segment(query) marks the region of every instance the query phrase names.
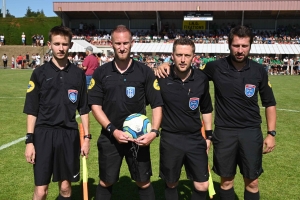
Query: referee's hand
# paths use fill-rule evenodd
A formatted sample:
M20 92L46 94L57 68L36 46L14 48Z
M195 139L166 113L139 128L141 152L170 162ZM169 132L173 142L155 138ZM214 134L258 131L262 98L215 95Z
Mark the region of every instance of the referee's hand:
M113 135L118 142L119 143L128 143L129 141L133 142L134 141L133 138L132 138L127 134L124 132L117 129L113 132Z
M35 150L35 148L33 144L34 143L28 143L27 145L26 143L25 155L26 161L31 164L35 164L35 153L36 155Z
M156 133L152 132L151 132L148 133L143 135L137 138L134 142L140 146L146 146L150 145L152 141L156 138Z
M265 139L264 142L263 150L263 154L269 153L272 152L275 148L275 137L271 135L268 134Z

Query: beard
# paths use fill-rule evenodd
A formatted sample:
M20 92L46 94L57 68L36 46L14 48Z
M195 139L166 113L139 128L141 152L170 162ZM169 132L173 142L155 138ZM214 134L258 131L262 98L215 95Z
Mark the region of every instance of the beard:
M237 55L235 55L231 53L230 56L232 60L233 61L237 63L242 63L246 62L247 58L248 60L248 55L240 55L244 57L240 58L237 58Z

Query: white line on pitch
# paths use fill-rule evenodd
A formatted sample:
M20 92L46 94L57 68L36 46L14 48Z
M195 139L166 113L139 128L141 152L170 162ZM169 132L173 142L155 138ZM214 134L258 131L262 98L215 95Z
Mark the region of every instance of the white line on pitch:
M300 112L299 110L283 109L276 108L276 110L282 111L293 112L298 112L296 113ZM260 107L260 109L265 109L265 107Z
M23 137L21 138L20 138L9 143L5 144L1 146L0 147L0 151L13 145L25 140L26 138L27 137ZM76 115L76 118L80 117L80 115Z
M19 98L26 98L24 97L0 97L0 99L6 99Z

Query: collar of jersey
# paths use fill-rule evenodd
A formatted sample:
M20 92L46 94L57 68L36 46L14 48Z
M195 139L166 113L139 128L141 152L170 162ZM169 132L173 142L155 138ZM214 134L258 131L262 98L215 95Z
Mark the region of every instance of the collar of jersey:
M130 73L134 71L134 62L137 62L132 59L132 61L130 67L123 73L121 74L126 74ZM118 69L117 69L115 64L115 60L114 60L110 63L112 63L112 71L120 73Z
M174 69L175 65L173 63L170 68L170 75L174 81L175 80L177 79L180 80L182 83L182 80L174 73ZM190 76L183 82L193 81L194 79L194 70L191 66L190 70L191 68L191 72Z
M228 65L228 69L230 69L236 71L238 70L234 67L230 58L230 56L228 56L225 58ZM240 72L243 71L248 70L250 68L250 64L249 59L247 59L246 64L240 71Z
M56 71L60 71L60 69L52 62L52 58L49 62L50 63L52 68ZM68 61L66 68L65 66L63 70L62 68L63 71L67 71L68 73L69 69L71 63Z

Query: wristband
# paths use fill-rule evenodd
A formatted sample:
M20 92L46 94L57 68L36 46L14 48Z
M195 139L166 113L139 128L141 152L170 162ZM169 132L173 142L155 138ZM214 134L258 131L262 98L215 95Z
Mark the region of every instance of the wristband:
M84 140L85 138L92 139L92 135L90 134L86 134L88 135L84 135Z
M111 123L109 123L106 128L106 131L110 133L112 136L113 133L116 129L116 127Z
M25 144L32 143L33 143L34 139L34 137L33 133L27 133L26 136Z
M213 136L213 131L211 130L205 130L206 139L209 140L211 140Z
M151 132L152 132L156 133L156 137L159 137L160 133L160 131L155 129L151 129L150 133Z

